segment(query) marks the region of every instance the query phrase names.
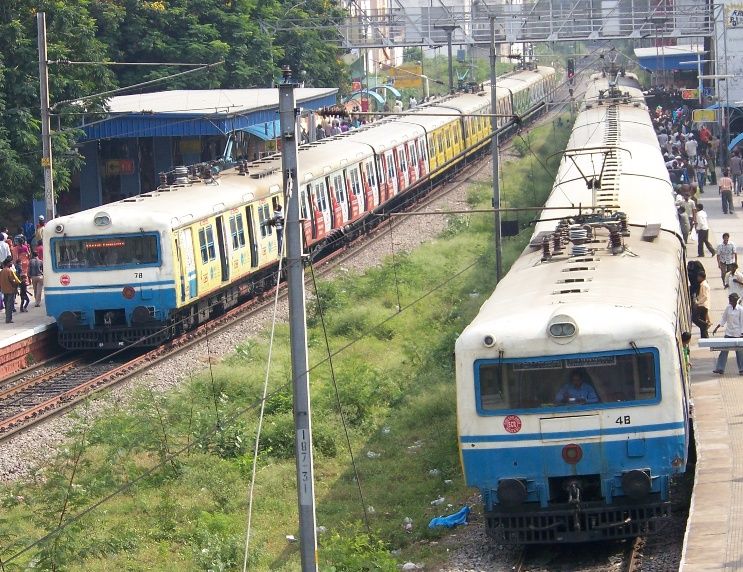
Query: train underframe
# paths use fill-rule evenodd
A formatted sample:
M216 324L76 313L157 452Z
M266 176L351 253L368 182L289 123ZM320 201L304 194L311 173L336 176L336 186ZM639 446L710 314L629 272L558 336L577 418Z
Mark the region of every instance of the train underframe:
M552 543L572 543L630 538L654 533L661 529L671 511L671 501L664 501L659 494L649 496L647 500L641 503L625 498L615 498L610 506L602 501L585 502L578 505L566 503L551 506L545 509L536 504L532 507L500 508L485 513L488 535L500 544L514 545Z

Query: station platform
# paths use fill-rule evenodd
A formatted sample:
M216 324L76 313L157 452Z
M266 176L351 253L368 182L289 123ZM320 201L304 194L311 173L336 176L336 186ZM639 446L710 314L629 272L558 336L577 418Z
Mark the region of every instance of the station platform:
M743 570L743 375L739 375L734 352L729 353L725 375L713 374L718 353L698 346L699 330L694 325L691 346L691 394L693 401L697 460L694 491L691 502L680 568L683 572ZM734 214L723 214L717 186L707 185L700 200L708 214L710 226L710 242L715 247L721 242L724 231L730 233L730 240L736 245L739 265L743 266L743 197L734 197ZM714 324L709 333L719 321L728 302L728 291L723 286L716 260L705 251L706 258L700 258L707 272L707 278L711 288L711 305L710 318ZM687 256L689 260L697 258L697 242L687 244ZM724 336L721 327L715 337Z
M40 306L35 308L33 296L27 312L16 311L13 316L13 323L5 323L5 317L4 310L0 311L0 380L12 375L34 363L42 361L51 357L60 351L56 341L56 324L52 318L47 316L43 298ZM20 308L20 300L16 298L16 307Z

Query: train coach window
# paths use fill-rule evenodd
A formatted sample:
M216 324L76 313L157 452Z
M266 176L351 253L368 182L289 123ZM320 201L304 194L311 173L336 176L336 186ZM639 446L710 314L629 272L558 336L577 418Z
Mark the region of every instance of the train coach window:
M53 258L52 262L55 269L74 270L116 268L120 268L133 265L160 265L158 236L154 234L132 235L78 238L52 238L51 243Z
M268 219L271 217L268 204L264 204L257 207L259 219L259 225L262 239L271 234L272 227L267 223Z
M630 402L644 403L657 401L660 396L657 351L653 349L643 349L636 351L607 352L585 356L576 355L542 358L491 360L478 360L475 364L475 379L479 412L485 414L505 410L544 409L574 406L570 404L556 402L556 397L563 386L570 381L572 374L578 371L583 379L592 386L598 396L599 403L584 405L595 408L611 407L613 403L625 405Z
M242 214L238 214L236 215L230 216L229 220L231 236L232 236L232 243L233 249L238 249L246 245Z
M202 262L205 263L216 258L216 255L212 225L208 225L199 229L199 240Z

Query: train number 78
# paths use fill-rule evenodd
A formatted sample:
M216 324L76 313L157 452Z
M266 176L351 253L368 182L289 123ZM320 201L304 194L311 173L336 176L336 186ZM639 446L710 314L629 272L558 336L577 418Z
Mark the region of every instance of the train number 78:
M631 424L631 419L630 415L626 415L624 416L619 416L615 421L616 424L624 425L628 425Z

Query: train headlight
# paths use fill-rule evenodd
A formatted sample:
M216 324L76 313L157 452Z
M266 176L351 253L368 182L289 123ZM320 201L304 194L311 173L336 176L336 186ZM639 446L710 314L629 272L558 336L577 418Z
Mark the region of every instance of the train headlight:
M557 323L550 325L549 330L550 335L557 337L569 337L574 335L576 331L575 325L571 323Z
M94 225L99 226L108 226L111 224L111 220L110 215L104 212L99 212L94 215Z
M123 297L127 299L133 299L135 296L136 292L134 288L130 286L127 286L123 288L122 293Z
M570 444L565 446L562 450L562 458L566 463L574 465L578 463L582 458L583 454L582 450L580 446L576 444Z
M485 335L483 339L483 344L484 346L489 348L494 346L496 341L494 336L490 335Z
M651 479L649 474L641 470L632 470L622 474L621 481L624 493L629 497L635 500L641 499L648 495L651 489Z
M520 505L526 500L527 494L526 487L523 482L517 479L504 479L499 482L497 492L500 503L506 507L514 507Z

